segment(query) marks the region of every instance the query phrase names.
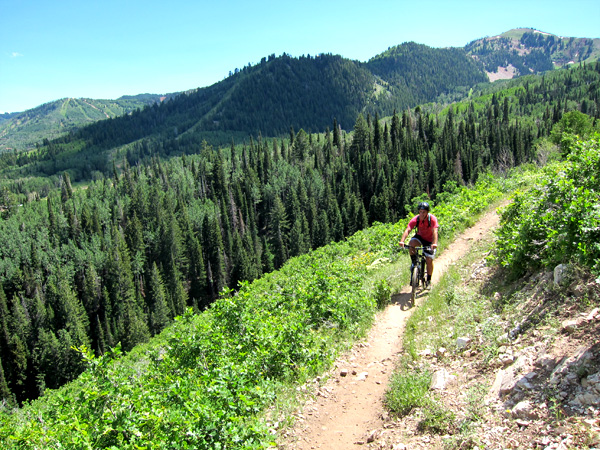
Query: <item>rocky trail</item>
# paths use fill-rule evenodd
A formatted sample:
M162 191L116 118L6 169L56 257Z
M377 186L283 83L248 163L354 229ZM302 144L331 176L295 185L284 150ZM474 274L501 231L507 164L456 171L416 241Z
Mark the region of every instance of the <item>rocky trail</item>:
M556 271L534 274L522 281L518 291L518 300L513 311L493 318L510 339L497 345L497 355L490 361L476 344L462 351L440 355L440 349L433 349L422 356L418 366L426 366L434 375L443 374L437 398L456 419L457 424L467 424L469 431L446 430L445 435L422 433L418 425L422 417L418 411L403 418L391 417L383 406L384 395L402 348L402 339L406 321L415 310L424 304L427 293L420 297L413 308L409 307L410 289L408 285L393 297L390 305L379 313L367 337L338 359L329 373L312 386L306 388L309 399L297 413L293 429L281 430L283 437L278 448L288 450L336 449L402 450L425 449L541 449L545 450L600 449L600 279L576 275L568 282L557 282ZM463 233L436 258L432 283L436 284L452 263L462 264L461 258L488 239L493 239L493 229L500 223L496 210L492 210ZM464 268L468 276L464 284L488 283L493 275L483 259ZM468 417L474 410L478 416L474 422ZM473 400L471 392L479 392L477 400ZM494 298L499 299L503 295L492 291Z
M287 448L300 449L324 449L328 450L357 448L376 439L373 432L383 426L385 417L383 403L383 397L391 374L394 368L395 357L401 350L402 335L405 324L413 309L408 307L410 299L410 288L407 281L406 287L399 293L393 296L391 304L379 314L366 340L356 344L350 352L337 360L326 383L320 387L315 400L307 402L303 411L298 413L296 427L287 436ZM491 237L492 230L498 224L499 216L494 210L489 212L474 225L463 233L436 258L432 284L436 283L450 264L464 256L474 242ZM416 302L416 308L425 300L422 296Z

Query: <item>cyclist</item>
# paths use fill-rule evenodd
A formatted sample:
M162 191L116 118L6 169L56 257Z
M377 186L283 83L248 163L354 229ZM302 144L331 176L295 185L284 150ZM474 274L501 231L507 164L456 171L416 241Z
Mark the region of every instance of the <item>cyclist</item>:
M430 285L434 266L433 261L437 247L438 237L438 229L439 225L436 217L430 213L430 205L426 202L421 202L418 206L419 214L410 220L406 229L404 232L400 241L400 245L403 249L405 245L405 240L410 232L417 227L417 232L412 238L409 243L409 249L412 262L411 269L411 274L416 262L416 252L415 248L420 246L425 247L431 247L432 250L423 254L426 256L427 273L426 288Z

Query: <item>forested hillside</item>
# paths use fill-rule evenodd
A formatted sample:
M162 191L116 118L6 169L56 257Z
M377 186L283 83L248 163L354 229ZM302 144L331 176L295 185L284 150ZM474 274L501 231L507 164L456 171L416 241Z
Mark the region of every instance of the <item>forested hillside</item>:
M108 174L111 169L110 159L114 149L126 147L138 154L165 156L171 154L194 153L205 141L211 145L228 145L233 138L236 142L247 142L250 136L283 137L293 130L303 129L308 132L321 132L335 122L342 130L351 130L358 114L386 116L424 102L434 101L441 94L449 95L460 88L463 96L474 83L485 81L483 73L477 70L474 61L461 50L445 49L436 50L414 44L403 44L365 64L328 54L293 58L287 55L266 57L257 65L244 67L222 81L206 88L201 88L121 117L102 121L50 142L46 140L37 150L28 153L4 155L4 164L12 167L9 177L54 175L68 169L74 181L93 178L97 172ZM431 66L445 69L432 71Z
M393 47L368 61L367 66L372 72L382 78L385 82L399 90L399 94L393 96L401 100L390 106L396 109L401 110L411 106L430 102L445 94L453 93L458 87L463 87L463 94L467 93L470 87L488 81L479 64L462 49L454 48L438 49L411 42ZM382 108L378 113L389 116L393 111L386 104L387 108Z
M393 115L389 122L359 114L351 137L337 127L323 135L309 134L302 129L290 133L288 139L256 139L243 146L222 148L190 142L184 147L175 137L161 145L175 147L183 156L166 161L131 151L120 168L114 167L112 177L102 178L83 189L74 189L67 171L60 177L60 190L49 190L47 198L40 198L24 181L3 187L0 230L0 355L4 376L3 397L21 402L76 377L84 367L72 347L86 345L99 355L120 342L127 351L162 330L188 307L203 310L226 288L237 288L240 282L254 279L283 265L289 258L349 236L375 222L394 222L411 212L415 198L429 197L433 202L439 193L465 183L472 183L487 170L502 171L544 155L535 146L536 139L547 136L568 110L580 110L597 121L599 113L600 65L596 64L513 81L498 89L452 106L438 114L420 108Z
M237 142L247 141L249 136L283 136L291 127L309 132L323 132L335 118L343 130L350 130L357 114L385 117L399 111L429 102L449 102L462 99L474 85L493 79L528 75L566 66L571 63L596 62L600 56L600 39L564 38L530 29L515 29L497 36L475 40L463 48L433 48L411 42L392 47L364 63L347 59L338 55L324 54L295 57L285 54L262 58L259 64L246 66L231 72L227 78L209 87L191 88L184 93L167 94L163 96L147 94L122 97L116 100L64 99L20 113L0 116L0 152L29 150L49 140L68 135L89 123L131 113L135 109L179 96L176 102L159 110L150 108L132 118L125 118L84 132L66 140L72 144L65 151L87 149L93 169L82 172L87 179L95 169L104 172L111 167L101 163L110 159L110 155L97 155L116 146L127 145L139 140L159 142L174 135L181 139L190 135L195 142L205 140L212 145L226 145L234 137ZM41 173L46 174L54 168L44 165ZM73 179L80 178L77 171L71 174ZM60 173L62 169L57 166L52 174Z
M7 115L5 119L0 121L0 153L7 151L20 151L34 148L38 145L46 145L49 141L97 121L120 116L130 113L135 110L162 101L170 96L142 94L134 96L125 96L115 100L99 100L80 98L81 99L68 98L50 102L35 108L23 112Z

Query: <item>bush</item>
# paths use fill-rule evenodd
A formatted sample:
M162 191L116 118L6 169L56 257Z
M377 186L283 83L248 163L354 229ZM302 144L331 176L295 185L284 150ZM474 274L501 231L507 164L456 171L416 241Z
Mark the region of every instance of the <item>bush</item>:
M387 408L393 413L401 417L409 414L416 408L424 406L428 400L427 396L431 380L431 375L428 371L418 372L411 371L407 372L398 370L392 376L388 390L386 392L384 401Z
M498 240L496 258L501 265L507 267L516 278L530 271L545 265L551 268L560 263L574 261L590 268L596 273L600 273L600 176L600 135L596 134L586 141L575 139L566 161L547 166L536 186L529 190L519 192L515 195L514 202L503 211L501 225L498 231Z

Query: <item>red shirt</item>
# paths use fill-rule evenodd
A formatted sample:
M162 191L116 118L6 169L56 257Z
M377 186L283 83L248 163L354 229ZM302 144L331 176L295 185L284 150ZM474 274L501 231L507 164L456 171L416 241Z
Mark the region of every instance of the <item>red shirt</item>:
M428 219L426 216L425 220L419 220L418 234L424 239L428 241L433 242L434 236L434 229L439 227L437 219L433 214L429 214L431 219L430 224ZM411 230L417 226L417 219L419 218L419 214L409 221L408 225Z

